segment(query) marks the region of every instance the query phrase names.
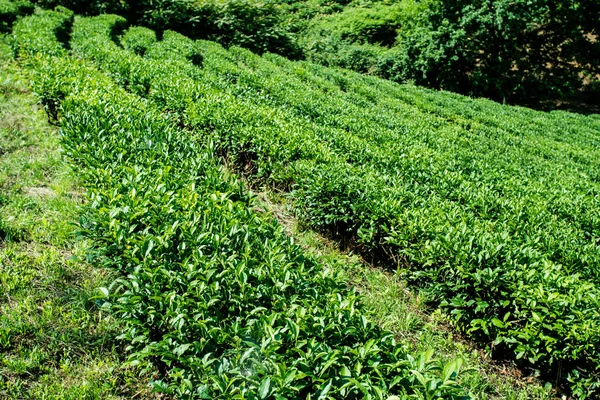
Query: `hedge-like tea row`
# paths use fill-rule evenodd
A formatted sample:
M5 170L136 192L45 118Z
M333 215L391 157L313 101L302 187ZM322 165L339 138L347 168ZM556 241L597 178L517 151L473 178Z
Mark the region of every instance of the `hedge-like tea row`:
M89 210L82 222L85 234L93 240L96 260L119 272L121 277L106 290L106 306L124 321L123 339L128 343L132 363L149 363L160 371L160 379L154 383L159 390L184 398L267 399L343 399L362 398L385 399L394 394L404 398L461 398L466 394L454 383L461 364L455 362L443 368L426 354L413 358L406 354L403 345L396 344L392 333L383 331L367 319L356 295L336 275L306 256L284 233L280 225L252 211L253 201L241 184L217 165L214 149L194 134L179 127L177 118L136 95L121 89L110 77L120 70L119 84L143 92L144 84L152 84L152 74L139 83L131 78L137 73L120 68L106 76L81 59L38 55L27 60L35 87L43 101L60 101L59 119L66 154L74 162L89 191ZM48 12L27 18L26 26L49 26ZM28 44L29 40L22 32L16 39ZM73 42L84 39L76 29ZM185 47L172 46L173 51L184 52ZM90 36L90 43L100 45Z
M482 340L493 341L498 348L569 381L576 394L585 395L598 391L600 371L599 251L600 218L597 119L563 113L546 114L417 89L305 63L294 63L275 56L258 57L242 49L225 50L211 42L194 42L172 33L169 45L159 42L148 49L146 60L122 50L109 37L118 24L118 17L105 16L77 21L72 48L133 88L143 83L144 91L137 91L177 117L180 123L210 137L231 161L255 179L264 179L288 189L299 216L313 225L350 239L354 245L408 270L407 275L424 286L455 317L460 326ZM202 53L201 69L175 55L194 47Z
M126 49L132 51L138 55L143 56L150 47L157 41L157 37L154 31L147 28L141 27L133 27L127 31L127 34L123 35L121 41L121 45Z
M11 0L0 0L0 33L7 32L11 31L12 24L16 21L18 17L23 15L32 13L34 9L33 5L30 1L26 0L19 0L15 1Z
M16 23L12 33L15 38L15 51L17 55L24 56L31 54L42 53L55 56L64 55L68 53L65 46L68 42L71 29L74 18L74 14L70 10L59 6L55 11L41 10L36 11L35 17L23 18Z

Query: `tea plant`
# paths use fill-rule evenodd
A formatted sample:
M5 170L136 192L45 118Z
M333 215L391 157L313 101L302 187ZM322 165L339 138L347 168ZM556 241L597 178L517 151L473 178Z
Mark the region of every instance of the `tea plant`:
M455 382L460 370L460 363L440 365L429 352L415 357L407 354L403 345L367 319L356 293L348 289L340 277L305 255L284 233L278 224L252 210L254 201L242 184L218 165L213 146L194 133L181 127L176 112L163 112L156 104L118 86L143 93L166 66L171 69L188 61L150 62L157 71L144 71L145 63L137 65L118 53L111 59L91 34L88 46L81 46L85 36L80 29L92 21L108 38L119 18L105 17L92 20L78 19L73 34L73 49L78 52L98 50L95 61L116 67L105 75L86 62L72 57L39 54L22 60L29 66L35 89L43 101L60 102L58 116L67 157L72 160L89 192L89 208L81 223L82 233L93 241L92 260L116 271L120 275L97 299L123 321L122 339L127 343L131 363L159 371L154 385L157 390L184 398L375 398L461 398L467 395ZM47 23L41 13L24 21L31 26ZM26 33L15 37L27 44ZM191 64L189 74L197 68Z
M132 27L124 34L122 38L121 43L124 48L132 51L139 55L143 56L150 46L151 47L157 40L155 32L149 29L142 27Z
M35 18L23 18L16 23L12 33L15 38L15 53L20 56L42 52L46 54L57 55L66 55L67 51L65 47L73 21L74 15L70 10L59 6L56 11L42 10L37 10Z
M26 14L33 13L34 7L32 3L26 0L20 1L2 0L0 3L0 33L9 32L11 31L12 25L17 19L19 17Z
M260 57L238 47L226 50L210 42L193 42L175 34L169 37L183 48L201 48L202 69L180 58L176 46L155 44L161 51L148 50L148 60L128 53L110 39L110 32L121 23L114 15L80 20L76 23L72 44L74 51L114 75L117 81L169 112L181 124L212 140L221 156L255 182L267 182L290 192L290 199L298 215L312 226L328 232L363 252L395 267L452 315L459 327L481 341L491 344L499 354L509 355L550 375L555 371L572 384L573 391L584 396L597 390L600 313L598 309L598 220L597 150L599 125L596 119L564 113L547 114L413 88L307 63L290 62L274 55Z

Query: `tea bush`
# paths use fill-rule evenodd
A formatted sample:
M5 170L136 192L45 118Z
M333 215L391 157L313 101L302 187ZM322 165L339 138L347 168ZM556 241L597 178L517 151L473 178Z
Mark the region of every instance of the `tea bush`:
M181 47L196 46L204 57L201 69L183 60L175 62L177 51L157 52L147 60L123 52L109 37L113 17L80 21L75 28L73 48L133 88L143 82L144 90L138 92L177 118L179 123L211 139L222 157L254 181L265 181L290 191L290 199L299 216L314 227L327 231L365 253L395 266L452 315L458 326L480 340L491 344L499 355L511 356L550 375L561 368L575 393L584 395L597 391L599 325L598 298L598 219L596 154L598 122L592 118L563 113L548 114L419 89L305 63L294 63L273 55L259 57L239 48L226 50L210 42L192 42L178 35Z
M45 54L57 55L66 55L67 51L65 47L69 39L69 35L73 21L74 15L70 10L59 6L55 11L43 10L38 10L34 18L23 18L16 23L13 32L15 47L15 52L19 55L35 54L41 52Z
M21 0L16 1L8 0L2 0L0 3L0 33L6 32L10 32L13 24L19 16L32 13L34 9L34 7L32 3L26 0L21 1Z
M178 33L173 31L166 31L163 36L162 40L150 47L151 50L148 55L149 58L163 60L167 59L171 60L176 59L184 61L188 61L197 66L201 66L202 62L202 54L195 44L195 43Z
M132 27L126 31L122 38L122 45L124 48L132 51L139 55L143 56L149 47L150 47L158 40L154 31L147 28L141 27Z
M153 83L166 84L168 76L193 82L197 67L187 60L145 60L132 51L120 50L111 37L121 20L114 16L75 20L72 45L75 54L87 55L108 72L104 74L85 61L74 57L54 56L53 48L22 60L29 66L35 89L43 101L60 99L59 120L66 156L73 161L89 192L89 206L81 224L83 234L93 240L92 260L116 271L121 275L97 300L123 320L123 340L127 343L131 363L157 369L156 390L183 398L323 398L364 398L385 399L394 394L402 398L462 398L467 394L454 382L461 369L459 361L442 366L427 353L413 357L385 331L368 320L356 294L339 277L310 258L285 235L278 223L253 211L254 201L242 184L218 165L214 147L199 134L181 127L177 111L158 108L161 103L140 98L137 92L154 99ZM151 54L184 53L191 43L174 34L169 40L180 41ZM48 14L38 14L25 20L26 26L49 26ZM28 44L27 32L22 32L16 40Z

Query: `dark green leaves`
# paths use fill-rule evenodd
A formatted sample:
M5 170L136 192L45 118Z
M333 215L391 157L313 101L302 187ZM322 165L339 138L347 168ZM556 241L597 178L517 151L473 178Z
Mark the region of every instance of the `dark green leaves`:
M90 19L76 19L71 46L77 55L91 59L105 71L105 75L75 57L40 57L33 60L37 69L31 74L40 92L60 101L59 119L66 154L74 164L88 190L90 200L81 233L92 240L94 260L117 272L120 277L101 293L111 311L122 320L123 334L131 364L158 371L154 389L179 398L276 399L320 398L324 399L385 398L388 394L417 395L423 390L409 379L394 379L410 376L407 354L391 333L382 330L367 318L356 294L340 278L309 257L287 237L279 224L253 211L253 199L240 182L221 168L211 143L203 138L204 132L186 129L187 119L177 113L203 94L195 85L200 70L184 54L196 45L178 34L169 35L168 42L150 46L146 53L160 58L149 61L119 47L110 37L124 20L111 15ZM437 383L442 365L428 358L421 375ZM465 393L456 383L436 392L440 397L453 398ZM166 94L156 93L157 87L166 87ZM161 58L165 56L173 56L171 63ZM174 98L186 99L180 105Z
M444 370L428 354L410 359L393 339L366 319L355 294L290 243L278 226L253 213L250 195L217 165L216 156L253 182L271 184L287 192L292 206L303 221L404 274L411 282L424 288L429 300L443 306L461 330L532 367L548 372L560 365L576 391L596 390L600 325L598 251L600 218L597 119L562 113L548 114L404 86L305 63L294 63L272 55L260 57L238 47L227 50L210 42L196 42L166 31L162 40L148 46L144 58L119 46L111 36L124 20L111 15L76 21L70 46L77 57L91 61L107 75L76 59L39 59L34 76L39 93L62 102L62 123L68 155L78 164L91 192L90 220L84 226L106 265L123 273L112 289L114 309L128 324L124 338L130 342L133 359L143 359L173 373L156 387L186 396L196 388L229 396L257 395L269 381L269 395L305 398L308 394L344 398L409 394L416 391L442 397L456 395L457 365ZM193 54L202 56L202 64L194 63Z

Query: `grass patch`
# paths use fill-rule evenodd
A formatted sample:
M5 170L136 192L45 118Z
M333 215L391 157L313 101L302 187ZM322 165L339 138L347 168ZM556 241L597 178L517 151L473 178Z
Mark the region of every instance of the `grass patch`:
M107 272L85 262L87 243L75 240L78 206L85 201L74 172L61 159L59 137L57 129L47 123L47 117L28 90L27 81L18 66L10 61L10 54L0 39L0 399L114 399L151 398L149 390L145 386L146 378L137 376L135 370L124 367L115 338L120 333L117 323L108 315L101 313L94 299L98 289L107 279Z

